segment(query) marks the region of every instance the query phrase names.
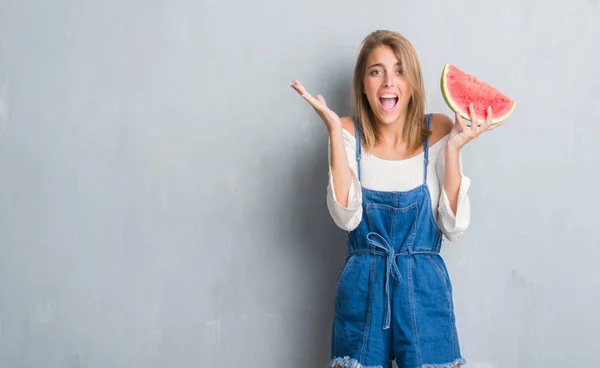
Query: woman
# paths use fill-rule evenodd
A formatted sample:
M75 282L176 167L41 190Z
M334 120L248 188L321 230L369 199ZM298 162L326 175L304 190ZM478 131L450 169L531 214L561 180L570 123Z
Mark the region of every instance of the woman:
M425 114L425 94L420 65L415 51L409 41L396 32L376 31L366 37L357 58L352 85L352 117L340 117L328 108L323 96L312 97L297 80L291 85L318 113L328 129L330 137L330 166L327 204L331 215L338 226L348 232L349 255L338 281L332 337L332 354L331 367L386 368L395 360L399 368L434 367L457 367L465 363L460 351L454 317L451 283L444 262L439 254L443 235L449 240L455 240L467 229L470 219L470 205L467 193L471 181L462 174L460 151L464 145L484 132L496 128L502 124L490 125L490 118L482 125L472 124L468 127L457 113L454 121L442 114Z

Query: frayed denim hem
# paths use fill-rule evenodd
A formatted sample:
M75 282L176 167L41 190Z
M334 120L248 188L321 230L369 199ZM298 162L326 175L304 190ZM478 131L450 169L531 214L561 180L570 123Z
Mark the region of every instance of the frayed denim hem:
M457 358L454 362L442 364L425 364L421 365L421 368L453 368L457 365L465 365L466 363L465 359L461 358Z
M345 356L346 357L340 357L332 359L329 365L330 368L336 368L340 367L345 368L383 368L381 365L377 366L366 366L360 363L358 360Z

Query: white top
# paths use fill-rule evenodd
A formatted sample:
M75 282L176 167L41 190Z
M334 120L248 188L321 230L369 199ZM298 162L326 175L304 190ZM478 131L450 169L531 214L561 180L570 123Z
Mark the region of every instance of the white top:
M405 191L413 189L423 184L424 172L424 153L404 160L387 160L381 159L363 150L361 158L361 175L362 183L359 182L357 175L356 140L351 133L343 129L343 141L353 177L348 199L348 207L344 207L337 201L334 189L331 168L329 170L329 181L327 189L327 205L330 213L336 225L345 231L351 231L359 226L363 213L361 184L364 188L381 191ZM453 241L459 238L469 226L470 220L470 201L467 193L470 185L470 179L463 174L459 190L456 216L452 211L446 194L443 188L445 161L445 146L448 134L439 141L429 147L429 160L427 178L427 183L431 196L433 213L442 232L448 240ZM462 155L458 156L462 174Z

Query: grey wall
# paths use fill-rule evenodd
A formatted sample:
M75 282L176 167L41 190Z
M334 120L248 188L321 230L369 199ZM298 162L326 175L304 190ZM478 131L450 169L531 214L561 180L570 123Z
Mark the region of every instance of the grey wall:
M457 243L447 243L444 252L452 277L461 343L470 368L600 366L597 349L600 332L600 263L598 178L600 7L597 0L472 2L464 1L318 1L64 0L2 0L0 6L0 366L13 368L172 367L323 367L327 363L335 283L345 255L344 234L334 226L325 207L327 135L317 115L288 87L292 78L299 78L311 92L322 93L339 114L348 114L348 89L358 45L366 34L381 27L401 31L415 44L423 64L430 110L450 113L439 92L439 75L446 60L502 89L520 104L504 127L482 136L464 149L465 173L472 178L472 226Z

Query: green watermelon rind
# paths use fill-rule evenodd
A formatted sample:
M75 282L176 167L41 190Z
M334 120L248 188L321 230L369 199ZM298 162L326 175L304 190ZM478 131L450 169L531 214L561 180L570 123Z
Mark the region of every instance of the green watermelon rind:
M461 110L459 106L455 103L452 100L449 96L449 93L446 81L447 80L446 75L451 64L445 63L442 73L441 80L440 82L441 86L442 95L446 103L453 112L459 113L462 118L471 122L471 118L469 112ZM513 105L511 109L505 114L503 116L497 117L492 120L491 124L497 124L502 122L506 120L513 112L517 106L517 102L513 100ZM477 122L477 124L484 124L486 120L482 120Z

